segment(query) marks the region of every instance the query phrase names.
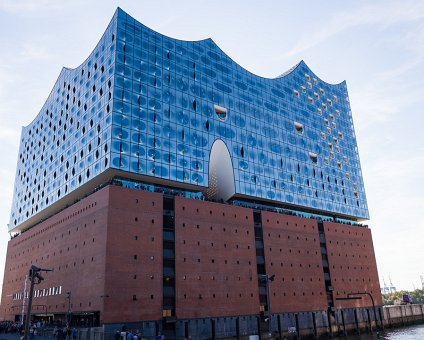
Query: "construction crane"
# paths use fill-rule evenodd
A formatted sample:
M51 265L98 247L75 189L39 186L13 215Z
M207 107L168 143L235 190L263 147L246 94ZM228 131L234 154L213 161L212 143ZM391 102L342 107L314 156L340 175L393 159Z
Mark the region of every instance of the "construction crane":
M383 276L383 285L384 283L382 290L381 288L382 294L390 294L390 292L389 287L388 287L384 278Z
M389 276L390 288L389 286L390 290L390 293L394 293L396 292L396 288L393 284L390 277Z

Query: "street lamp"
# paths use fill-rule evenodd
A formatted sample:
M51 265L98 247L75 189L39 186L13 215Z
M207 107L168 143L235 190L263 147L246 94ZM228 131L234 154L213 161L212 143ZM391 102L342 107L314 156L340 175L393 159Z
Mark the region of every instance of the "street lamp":
M42 268L37 267L33 265L32 265L29 271L29 276L31 284L30 287L29 295L28 308L25 323L25 327L24 340L28 340L29 338L29 329L31 313L32 304L34 289L34 285L39 283L44 280L43 276L40 273L40 271L46 271L44 272L52 271L52 269Z
M379 329L379 324L377 318L377 317L374 300L372 294L368 292L354 292L352 293L348 293L347 296L350 297L354 295L368 295L370 298L372 303L374 315L375 320L376 324L377 332Z
M67 328L69 328L71 323L71 291L68 291L67 294L68 305L67 320Z
M374 316L375 321L376 325L377 331L379 330L379 323L377 319L377 317L374 300L372 294L368 292L352 292L347 294L347 298L336 298L336 300L354 300L363 298L361 297L355 297L355 295L368 295L370 298L372 303Z
M268 319L268 327L269 335L273 334L272 333L271 328L271 317L270 298L270 288L269 283L275 280L275 274L270 275L266 274L258 274L258 276L259 280L264 281L265 281L266 285L267 299Z

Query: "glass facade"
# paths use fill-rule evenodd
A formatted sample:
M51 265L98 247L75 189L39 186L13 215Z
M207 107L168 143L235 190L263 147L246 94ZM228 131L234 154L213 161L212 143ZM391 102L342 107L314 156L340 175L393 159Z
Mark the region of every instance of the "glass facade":
M234 172L235 192L238 197L274 201L291 206L356 219L365 219L369 217L348 96L345 82L334 85L323 82L302 61L286 73L274 79L259 77L244 69L232 60L210 39L192 42L176 40L153 31L118 9L100 41L87 60L76 69L63 69L49 97L35 120L22 130L13 204L9 229L13 229L108 169L116 169L124 172L158 178L176 187L188 184L206 192L209 181L209 158L212 145L218 138L224 142L230 154Z

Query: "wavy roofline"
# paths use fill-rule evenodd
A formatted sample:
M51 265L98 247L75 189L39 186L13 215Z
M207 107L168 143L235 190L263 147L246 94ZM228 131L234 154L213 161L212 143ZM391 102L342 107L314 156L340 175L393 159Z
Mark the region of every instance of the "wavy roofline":
M323 83L329 86L335 87L340 86L342 86L346 84L346 80L342 80L341 82L337 83L330 83L324 80L320 77L310 68L306 62L303 59L295 65L293 67L274 79L280 79L285 77L289 75L297 69L302 65L306 67L309 71L309 73Z
M78 70L90 59L108 30L120 11L131 18L138 23L157 34L176 41L191 43L199 43L209 41L227 58L242 69L255 77L271 81L278 81L278 80L289 76L302 65L304 65L314 77L318 79L323 83L329 86L336 87L346 85L346 79L338 83L330 83L325 81L314 73L304 60L300 61L292 67L278 76L272 78L259 75L247 69L236 61L230 56L210 37L204 39L194 40L184 40L165 35L149 27L142 23L118 6L99 40L90 53L79 65L74 68L63 66L55 82L54 83L50 92L43 104L39 112L30 123L22 127L23 131L31 127L41 113L48 100L52 94L62 74Z
M191 43L199 43L203 42L208 41L212 42L219 51L232 62L247 72L256 77L268 80L277 80L288 76L301 65L305 65L308 70L319 80L327 85L332 86L339 86L346 82L344 80L338 83L330 83L325 81L320 77L316 75L306 63L304 60L300 60L299 62L289 69L278 76L272 78L259 75L249 70L240 64L236 61L230 56L210 37L202 39L194 40L185 40L168 36L159 32L144 24L139 21L120 7L118 7L116 11L121 11L128 16L141 25L147 28L155 33L173 40L176 41Z
M93 48L89 54L79 65L74 68L63 66L52 87L46 99L41 107L39 112L38 113L31 122L24 126L22 126L22 129L25 130L31 127L35 122L39 116L41 114L44 107L48 101L58 83L59 79L61 79L62 75L74 71L79 70L92 56L110 27L114 20L117 15L119 7L115 10L114 14L108 24L100 38Z

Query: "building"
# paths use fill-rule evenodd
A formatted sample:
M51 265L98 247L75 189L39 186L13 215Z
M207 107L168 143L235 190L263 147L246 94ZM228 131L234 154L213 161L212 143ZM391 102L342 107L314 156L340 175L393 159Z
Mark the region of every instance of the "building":
M9 241L0 317L7 320L19 318L24 300L25 277L31 265L55 269L36 287L33 314L53 320L63 320L68 312L67 292L71 292L72 322L76 324L142 325L147 335L162 332L179 337L190 334L219 337L257 332L270 308L272 330L330 328L341 320L370 320L370 300L337 300L352 292L371 292L378 307L382 303L370 228L359 223L369 217L346 84L331 85L318 78L303 61L275 80L256 76L235 63L210 39L192 42L176 40L153 31L118 9L98 44L85 62L75 69L63 69L46 102L34 121L22 131L9 231L16 235Z

